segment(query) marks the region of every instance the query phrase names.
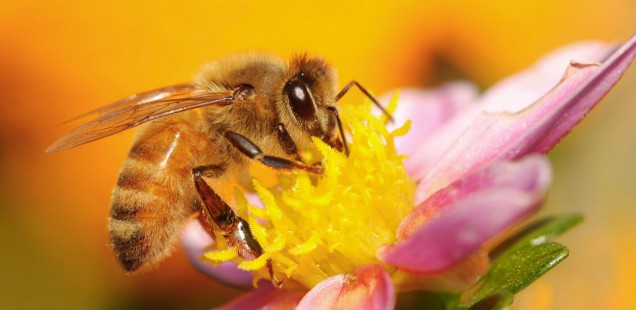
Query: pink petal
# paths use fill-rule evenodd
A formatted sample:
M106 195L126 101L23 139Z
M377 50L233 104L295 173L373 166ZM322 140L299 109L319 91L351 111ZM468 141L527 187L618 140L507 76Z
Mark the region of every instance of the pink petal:
M415 154L408 153L417 164L417 168L408 171L414 178L419 180L426 176L433 166L447 151L464 131L469 127L476 117L486 109L493 111L503 111L514 112L537 100L546 93L562 78L564 65L574 58L592 61L600 60L609 53L609 46L600 43L593 42L574 44L560 49L541 59L531 68L501 81L492 87L478 99L471 104L464 107L462 111L455 117L451 119L429 137L423 139L416 137L413 144L419 146ZM416 201L421 201L425 198L423 193L419 193ZM412 115L419 115L418 111L411 111Z
M539 130L524 143L520 143L520 149L512 148L508 154L510 158L531 152L547 152L555 146L575 125L579 123L614 86L630 66L636 56L636 34L602 63L601 67L594 67L595 71L591 77L573 93L562 103L548 115L544 121L538 126ZM582 70L576 63L569 68L575 71ZM550 104L548 99L541 100L537 105ZM559 94L557 93L551 94L551 98ZM575 74L573 71L568 74Z
M301 301L296 309L300 310L309 309L393 309L395 305L395 295L393 285L388 274L381 266L374 264L359 267L355 275L337 275L326 279L313 288Z
M439 273L433 274L416 274L399 269L391 273L391 277L395 286L397 291L412 291L416 290L444 292L462 292L474 286L477 282L488 270L490 266L490 260L488 256L488 251L484 249L480 249L449 269Z
M395 138L395 144L400 154L405 154L413 157L421 146L421 141L426 141L430 135L459 113L468 108L478 95L477 87L467 82L451 82L432 90L407 89L400 90L399 103L393 114L394 122L388 124L389 131L401 127L407 120L411 120L411 128L408 134ZM411 173L416 173L423 167L422 163L408 158L404 161L407 170ZM394 94L389 94L385 98Z
M216 309L227 310L260 309L294 309L303 297L306 292L298 291L289 291L275 288L271 286L261 286L259 288L249 292L230 302Z
M551 174L548 162L539 155L531 155L515 163L505 162L499 162L457 181L445 188L435 193L422 203L410 214L404 219L396 233L398 241L406 239L425 222L447 208L454 206L458 202L468 198L477 193L494 189L512 189L523 192L531 192L537 189L537 185L546 186L550 183Z
M415 210L412 216L407 217L398 230L398 243L378 249L378 258L385 263L390 264L414 273L433 273L443 271L461 261L476 251L486 242L506 228L531 214L538 209L551 180L551 171L547 160L541 155L531 155L515 162L498 162L482 170L454 183L432 196Z
M538 100L545 94L549 92L554 86L558 84L563 75L563 70L570 61L575 60L581 62L597 62L603 60L611 51L612 46L599 42L580 42L559 49L542 58L538 61L530 68L506 78L489 88L479 99L478 104L487 106L484 108L490 112L505 112L516 113L526 108Z
M435 163L425 175L421 175L421 185L416 194L416 201L420 201L432 193L464 175L481 168L498 159L507 158L517 158L532 152L547 152L585 116L602 98L620 78L632 61L636 54L636 36L611 55L602 65L572 63L562 81L550 92L537 102L517 113L501 112L501 103L484 103L485 110L472 119L465 125L457 125L464 129L453 143ZM523 104L513 104L511 110L518 111L523 108ZM453 138L452 135L445 135L445 139ZM519 78L520 81L532 79ZM424 162L431 159L423 158ZM522 98L522 103L528 101ZM544 76L539 73L538 78Z
M215 266L205 261L202 257L208 250L206 249L215 243L206 230L201 225L199 220L195 219L187 223L182 234L182 242L187 256L196 269L214 279L229 285L239 288L251 288L253 276L248 272L237 268L235 263L228 262Z

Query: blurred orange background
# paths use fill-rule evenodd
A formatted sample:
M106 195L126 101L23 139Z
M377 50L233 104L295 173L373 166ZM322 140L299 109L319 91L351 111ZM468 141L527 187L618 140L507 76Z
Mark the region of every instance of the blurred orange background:
M134 309L207 308L221 304L241 292L218 284L193 271L180 249L154 272L137 276L126 276L119 268L109 248L106 227L110 192L130 143L131 131L62 153L44 155L44 148L67 130L58 124L70 117L143 90L190 80L201 64L226 54L253 50L270 52L285 57L300 50L325 56L339 70L341 85L354 78L378 94L405 86L431 86L451 78L467 78L484 87L531 64L543 54L562 45L587 38L614 42L626 40L635 29L636 2L632 0L554 1L542 0L515 4L504 1L411 1L376 3L365 1L326 1L322 4L278 0L265 2L243 1L201 1L188 3L145 1L132 2L124 1L0 1L0 302L5 309L57 308L98 309ZM636 290L636 234L633 229L636 218L636 191L634 187L636 148L636 67L632 69L603 102L551 155L556 177L543 213L583 212L586 222L559 240L572 250L568 259L517 298L516 309L609 309L636 308L633 294Z

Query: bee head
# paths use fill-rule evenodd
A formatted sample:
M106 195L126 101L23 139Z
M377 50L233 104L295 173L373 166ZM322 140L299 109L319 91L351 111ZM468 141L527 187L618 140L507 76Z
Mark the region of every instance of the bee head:
M336 89L336 71L321 58L311 58L305 55L301 55L293 58L288 69L288 78L282 90L282 98L288 110L293 117L295 125L308 134L315 137L323 138L334 129L334 123L330 113L328 107L333 105L335 99Z

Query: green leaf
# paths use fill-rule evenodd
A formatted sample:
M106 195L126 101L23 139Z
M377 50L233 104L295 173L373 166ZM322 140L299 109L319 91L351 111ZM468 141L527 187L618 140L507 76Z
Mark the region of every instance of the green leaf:
M398 308L410 308L415 307L429 309L507 309L512 303L514 295L533 282L567 257L568 251L565 246L549 241L573 227L582 221L582 216L575 214L550 217L535 221L505 241L490 253L492 264L488 273L482 278L480 286L470 299L458 305L456 298L450 298L442 293L419 292L399 293L398 298Z
M534 246L547 242L578 224L584 219L580 214L568 215L554 216L535 221L527 226L519 232L509 238L491 251L490 255L493 260L503 255L525 247Z
M557 243L549 242L533 246L525 247L512 251L508 252L494 263L478 289L469 302L462 305L468 307L472 306L494 295L499 295L504 296L516 294L547 272L568 256L568 249L564 246Z

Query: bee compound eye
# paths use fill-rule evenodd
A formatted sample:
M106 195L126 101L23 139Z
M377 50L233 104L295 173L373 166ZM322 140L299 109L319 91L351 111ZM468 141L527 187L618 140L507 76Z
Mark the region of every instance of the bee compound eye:
M285 85L284 90L285 95L288 97L291 108L297 119L301 120L310 121L315 119L315 114L316 112L314 102L306 83L301 80L291 80Z

